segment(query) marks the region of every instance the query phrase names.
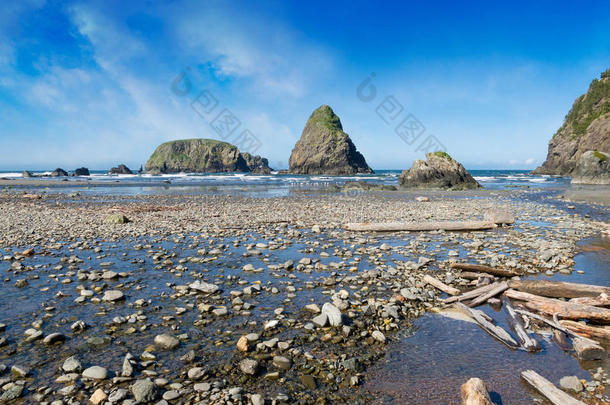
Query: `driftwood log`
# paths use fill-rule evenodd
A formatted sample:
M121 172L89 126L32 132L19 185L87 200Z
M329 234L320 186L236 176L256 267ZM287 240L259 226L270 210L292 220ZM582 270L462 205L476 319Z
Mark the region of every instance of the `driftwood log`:
M508 299L505 299L504 302L505 307L508 313L508 318L509 324L515 333L522 347L527 351L532 352L540 350L540 346L537 341L528 334L520 318L512 306Z
M449 267L456 269L475 272L484 273L491 275L503 277L512 277L522 275L522 274L513 270L505 269L500 269L478 264L458 263L452 263Z
M596 297L602 294L610 295L610 287L606 287L594 285L581 284L544 280L510 280L508 284L511 288L519 291L546 297L560 298Z
M573 338L572 341L573 347L578 356L582 360L588 361L595 360L601 360L606 358L606 352L604 348L598 344L591 341L592 340L581 338Z
M534 371L532 370L526 370L521 373L521 377L554 405L585 405L584 403L570 396L558 388L549 381Z
M376 223L364 222L366 223L348 223L344 225L344 229L348 231L373 232L386 232L409 231L435 231L439 230L452 231L466 231L489 230L497 227L495 223L484 221L443 221L439 222L398 222Z
M461 387L461 393L462 405L493 405L490 398L486 387L484 381L478 378L471 378L465 383Z
M499 285L499 283L494 283L476 289L457 296L449 297L443 301L448 304L458 301L464 301L476 298L485 293L490 291Z
M491 274L472 272L467 271L463 271L460 273L460 277L464 279L471 280L477 280L481 278L487 278L494 279L494 276L490 275Z
M603 293L596 297L585 297L573 298L568 301L573 303L577 303L594 306L610 306L610 295Z
M508 289L508 285L505 281L501 283L498 283L498 285L492 289L484 293L472 301L468 305L470 308L475 307L484 303L489 299L503 292Z
M582 336L589 338L595 338L604 339L610 341L610 327L594 326L588 325L581 323L569 320L562 320L558 322L564 327Z
M573 348L570 342L567 334L559 330L555 329L553 329L553 339L560 348L565 351L569 351Z
M439 280L429 275L425 275L423 279L424 282L431 285L440 290L454 296L458 295L462 292L459 289L449 286L445 284Z
M517 300L524 301L523 305L527 308L566 319L587 319L605 322L610 322L610 309L595 307L587 305L562 301L557 299L542 297L528 293L509 289L504 294L509 298Z
M515 309L515 312L526 316L543 322L561 332L567 335L579 338L585 338L580 335L576 333L571 330L564 327L554 320L550 320L544 317L537 314L531 313L531 312L519 309ZM594 343L598 343L597 341L586 338Z
M484 330L489 334L509 347L515 349L521 347L512 337L509 333L499 326L496 325L489 321L487 316L483 316L484 312L470 308L459 302L455 303L456 307L472 317L481 327Z

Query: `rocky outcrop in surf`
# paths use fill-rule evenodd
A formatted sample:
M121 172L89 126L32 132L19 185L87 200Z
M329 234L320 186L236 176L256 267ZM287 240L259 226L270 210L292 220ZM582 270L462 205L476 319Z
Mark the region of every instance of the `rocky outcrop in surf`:
M158 147L151 156L145 166L147 172L174 173L184 172L201 173L236 172L269 173L271 170L268 165L268 160L258 156L254 156L247 153L241 153L236 146L225 142L209 139L190 139L186 140L178 140L164 143Z
M296 174L350 175L360 173L373 173L372 169L367 164L363 155L358 151L349 136L344 132L339 118L328 105L322 105L311 114L299 140L296 144L289 159L289 172Z
M482 187L462 165L445 152L427 153L426 161L420 160L415 161L411 169L403 171L399 179L399 185L403 188L435 188L456 190L471 189Z

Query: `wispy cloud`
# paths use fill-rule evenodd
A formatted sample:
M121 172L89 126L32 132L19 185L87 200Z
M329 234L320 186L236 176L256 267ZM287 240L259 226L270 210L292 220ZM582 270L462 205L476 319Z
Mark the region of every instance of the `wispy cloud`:
M185 7L186 12L174 16L174 23L184 52L194 58L208 57L218 68L220 73L227 76L251 80L251 84L256 91L275 96L301 97L309 91L313 81L332 70L334 65L332 54L317 46L310 44L289 28L262 15L253 16L236 13L233 9L213 3L215 7L201 7L200 1Z

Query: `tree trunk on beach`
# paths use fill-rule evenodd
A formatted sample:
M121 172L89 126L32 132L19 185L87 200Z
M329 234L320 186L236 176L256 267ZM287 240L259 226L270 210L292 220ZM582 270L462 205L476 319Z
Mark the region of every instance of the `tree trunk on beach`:
M507 269L503 269L493 268L488 266L476 264L460 263L452 263L449 267L456 269L470 271L479 272L502 277L511 277L523 275L521 273L511 270Z
M567 319L588 319L606 322L610 322L610 309L596 307L575 303L566 302L556 299L548 298L510 289L505 292L506 296L513 299L524 301L524 306L530 309Z
M549 381L532 370L526 370L521 373L521 377L554 405L585 405L584 403L572 397L559 389Z
M545 280L510 280L508 284L512 289L545 297L560 298L596 297L602 294L610 295L610 287L553 281Z
M443 222L399 222L377 223L348 223L344 225L345 230L350 231L388 232L407 231L435 231L439 230L452 231L467 231L486 230L496 228L496 224L485 221L445 221Z

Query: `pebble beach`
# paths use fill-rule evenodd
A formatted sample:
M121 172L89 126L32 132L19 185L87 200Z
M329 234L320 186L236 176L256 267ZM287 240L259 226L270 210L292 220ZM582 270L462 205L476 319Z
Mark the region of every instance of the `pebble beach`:
M594 282L607 285L608 274L575 267L580 241L601 238L599 222L609 211L604 204L571 205L561 196L539 198L530 190L451 192L369 192L353 194L334 192L273 198L256 198L237 195L118 195L44 192L34 187L27 190L6 190L0 194L0 248L2 279L0 371L5 401L54 404L159 402L227 404L250 403L459 403L459 384L445 387L436 399L425 402L422 388L403 380L388 386L388 375L401 375L400 366L383 367L407 339L417 339L419 324L426 321L436 333L449 324L476 328L442 301L447 295L422 280L428 274L462 291L473 283L449 265L455 262L481 263L514 270L526 277L593 277ZM486 231L365 233L344 231L344 224L351 222L478 220L490 209L510 211L518 218L515 224ZM595 388L583 391L581 399L590 404L607 402L607 361L579 367L578 361L550 348L541 354L516 353L567 365L557 371L577 371ZM501 383L507 376L491 376L491 385L507 391L499 394L523 404L533 394L519 383L518 371L509 383ZM441 367L428 371L428 380L446 381ZM495 346L502 346L484 333L473 338ZM403 356L399 363L409 367L409 359Z

